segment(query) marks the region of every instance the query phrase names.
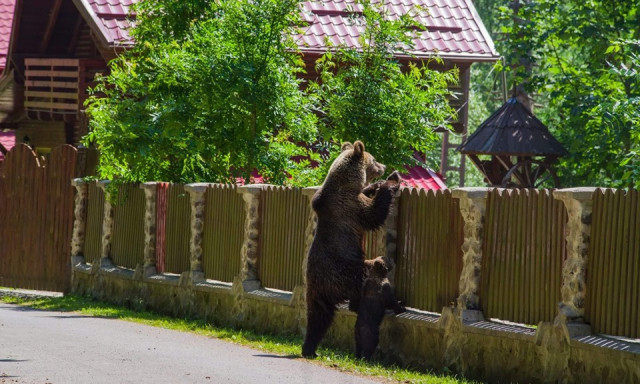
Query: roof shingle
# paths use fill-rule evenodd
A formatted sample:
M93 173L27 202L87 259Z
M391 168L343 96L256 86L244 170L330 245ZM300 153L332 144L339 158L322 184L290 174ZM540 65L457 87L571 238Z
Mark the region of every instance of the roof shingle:
M102 36L110 46L125 46L133 44L133 40L129 33L132 23L131 6L140 0L75 0L76 4L80 3L83 7L85 12L89 15L95 27L100 31Z
M547 127L519 102L515 98L511 98L479 126L476 131L463 142L457 149L462 154L478 154L524 156L562 156L567 154L566 149L552 136Z
M2 145L3 146L5 150L10 151L16 144L15 132L11 131L6 132L0 131L0 145ZM5 157L0 150L0 161L3 161Z
M2 72L6 66L6 64L12 31L15 8L15 0L0 0L0 72Z
M417 14L417 19L427 30L416 32L412 54L420 58L430 57L437 53L443 58L465 58L477 60L495 60L498 56L491 40L470 0L393 0L389 0L385 6L391 19L396 19L414 9L421 9ZM344 45L356 49L360 47L358 38L365 28L348 18L349 9L357 14L363 10L355 0L324 0L303 2L303 18L309 25L297 39L298 44L303 52L323 52L327 48L325 40L329 41L333 46Z

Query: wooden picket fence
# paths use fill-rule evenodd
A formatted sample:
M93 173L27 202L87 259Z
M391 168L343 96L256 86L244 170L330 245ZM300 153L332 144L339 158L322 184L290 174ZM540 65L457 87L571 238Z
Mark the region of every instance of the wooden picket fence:
M486 317L531 324L555 319L562 287L562 263L566 257L567 213L562 202L553 198L553 190L508 190L494 189L487 196L482 238L480 305ZM70 180L79 176L77 151L71 146L56 147L46 160L35 155L28 146L17 145L0 165L0 285L20 288L68 291L70 286L70 248L74 209L74 190ZM451 191L431 191L403 189L397 201L398 208L394 282L397 297L410 307L436 312L456 301L462 267L463 223L458 200L451 197ZM640 338L640 192L603 189L594 193L587 269L585 318L596 332ZM303 283L302 265L304 261L305 233L311 212L308 198L299 189L270 186L261 191L258 272L263 287L290 291ZM202 267L206 279L232 283L242 272L241 257L247 214L244 201L236 186L212 184L206 188L202 240ZM190 271L191 208L190 197L181 184L158 183L157 188L156 260L159 272L179 274ZM145 194L138 184L121 184L108 187L114 209L110 256L115 265L134 270L144 263L144 240ZM99 262L102 252L105 193L93 182L88 184L88 195L84 255L86 263ZM362 244L368 258L379 256L387 233L378 231L366 234Z
M144 230L145 200L144 191L140 188L139 184L133 184L128 183L106 187L113 189L112 193L114 211L113 216L113 226L111 252L111 257L114 264L120 266L133 269L144 263Z
M482 282L480 294L481 304L486 317L495 318L528 324L537 324L541 321L552 321L557 313L557 304L560 300L562 262L566 255L565 234L567 215L562 202L554 199L551 190L503 190L495 189L490 192L487 200L483 250Z
M0 167L0 285L19 288L67 292L70 287L70 243L74 216L74 189L69 182L79 174L76 168L77 150L70 146L64 146L53 149L47 160L37 156L27 145L18 145L9 152Z
M629 191L606 189L598 189L595 194L593 200L591 243L589 250L587 285L588 289L585 313L586 320L590 322L595 332L636 338L640 337L640 194L638 190Z
M240 255L244 237L245 210L242 195L238 193L236 185L223 185L219 184L208 187L205 196L205 211L203 241L203 270L206 278L226 282L232 282L241 273L241 262Z
M259 274L261 278L261 283L266 287L290 291L296 286L303 284L302 273L302 265L304 257L305 243L304 244L306 226L310 212L309 207L309 201L302 193L300 188L270 187L261 193L264 201L263 218L261 225L261 257L259 261Z
M399 200L397 247L395 281L396 296L407 305L419 309L437 312L456 301L462 264L463 222L458 205L458 201L452 198L451 191L429 191L413 189L403 189Z
M165 249L165 261L166 265L165 272L179 274L190 270L190 231L191 209L190 201L188 193L184 190L184 185L172 183L168 185L167 194L167 205L165 218L166 222L165 227L166 240ZM157 251L161 249L157 247Z

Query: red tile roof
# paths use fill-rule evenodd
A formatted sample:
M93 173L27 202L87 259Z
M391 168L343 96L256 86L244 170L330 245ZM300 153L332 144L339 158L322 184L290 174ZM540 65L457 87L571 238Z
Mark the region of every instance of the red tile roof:
M15 145L16 144L15 133L11 131L9 132L4 132L0 131L0 145L1 145L8 151L10 151ZM0 161L4 161L4 156L0 150Z
M0 72L2 72L6 66L6 64L9 48L13 23L15 4L16 0L0 0Z
M401 15L406 15L414 6L422 9L418 15L418 20L427 30L416 32L414 55L421 58L433 56L436 52L441 58L495 61L498 56L490 37L470 0L387 0L385 4L391 19L396 19ZM304 34L298 37L298 44L303 51L321 53L326 50L326 39L334 46L344 44L355 49L361 46L358 39L364 27L354 24L348 15L347 8L360 13L362 8L355 0L323 0L303 2L303 16L309 26L304 29Z
M417 31L414 54L418 57L429 57L437 52L441 58L467 59L475 61L496 60L498 56L491 39L470 0L387 0L387 7L392 18L405 14L415 5L423 9L419 15L419 21L426 27L426 31ZM363 27L352 25L346 10L350 8L357 10L362 8L353 0L322 0L303 2L303 16L308 25L304 30L304 34L296 37L302 52L321 53L326 50L325 38L334 45L345 44L352 47L359 47L358 39ZM131 5L141 0L73 0L84 14L90 16L94 27L100 31L104 40L110 45L129 45L133 43L128 31L131 25L128 15Z
M130 13L131 5L138 2L140 0L73 0L80 11L83 14L94 30L100 31L101 38L110 46L123 46L132 45L133 41L129 33L129 30L132 24L130 20L133 18Z
M409 167L405 167L406 173L401 174L401 185L407 187L421 189L442 190L447 189L446 185L443 181L441 175L431 170L419 166ZM251 178L248 184L259 184L268 183L255 169L252 173ZM241 176L236 179L236 185L245 185L245 181Z
M408 187L431 190L443 190L447 189L446 185L442 179L442 176L432 170L417 166L412 167L406 167L407 173L401 174L401 185Z

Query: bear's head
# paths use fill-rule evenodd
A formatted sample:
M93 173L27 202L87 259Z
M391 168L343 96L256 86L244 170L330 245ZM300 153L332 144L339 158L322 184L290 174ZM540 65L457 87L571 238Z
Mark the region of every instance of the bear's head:
M359 191L372 180L383 175L386 167L382 164L377 162L371 154L365 151L364 144L359 140L354 143L346 142L342 144L341 153L332 164L325 181L325 185L331 178L332 182L337 182L343 185L348 185L352 186Z
M388 273L394 266L393 260L386 257L378 257L374 259L373 266L370 275L377 278L382 279L386 278Z

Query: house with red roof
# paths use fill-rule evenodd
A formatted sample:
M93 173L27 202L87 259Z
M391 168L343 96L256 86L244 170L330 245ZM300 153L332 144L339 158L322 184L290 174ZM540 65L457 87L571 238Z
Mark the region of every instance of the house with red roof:
M129 33L135 16L130 13L132 4L141 0L0 0L0 131L11 131L17 143L27 142L39 152L46 152L55 146L67 143L77 145L81 137L86 134L88 125L83 110L83 103L87 97L87 88L91 85L95 75L107 70L107 62L134 43ZM475 9L471 0L385 0L390 17L397 17L417 6L421 9L417 17L424 28L416 31L415 48L410 56L397 58L402 61L423 60L437 56L444 60L443 69L460 68L460 82L451 89L457 96L450 101L458 112L458 118L453 124L455 132L466 133L470 68L473 62L489 62L499 59L494 46ZM301 12L307 25L296 39L309 70L307 76L312 76L315 62L329 47L343 44L358 48L361 27L351 24L348 13L361 10L355 0L320 0L303 2ZM415 175L435 180L436 172L414 169ZM448 133L445 132L444 156L448 153ZM445 184L439 179L431 183L433 187ZM429 184L418 180L416 186Z

